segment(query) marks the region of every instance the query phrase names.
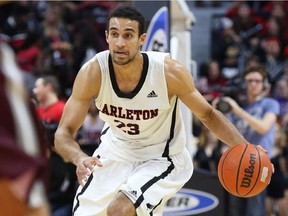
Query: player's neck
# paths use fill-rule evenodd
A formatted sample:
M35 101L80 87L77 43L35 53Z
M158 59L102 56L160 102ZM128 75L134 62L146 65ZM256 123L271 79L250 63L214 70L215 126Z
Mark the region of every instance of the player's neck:
M143 58L141 53L138 54L130 63L123 65L113 64L114 69L115 73L116 79L120 81L138 81L141 76L143 65Z

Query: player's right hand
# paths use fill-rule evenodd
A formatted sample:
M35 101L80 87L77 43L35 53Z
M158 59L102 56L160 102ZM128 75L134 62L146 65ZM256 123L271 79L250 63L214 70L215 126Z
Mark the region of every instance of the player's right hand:
M83 157L78 160L77 165L76 172L78 181L81 186L84 186L88 180L89 176L94 172L95 166L97 166L102 167L102 163L100 161L97 157L92 157L86 156L88 157Z

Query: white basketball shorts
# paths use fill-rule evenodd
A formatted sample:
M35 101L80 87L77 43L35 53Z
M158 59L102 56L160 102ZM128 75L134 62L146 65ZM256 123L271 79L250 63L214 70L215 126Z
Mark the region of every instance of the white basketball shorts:
M93 173L92 173L84 187L79 187L74 200L74 206L73 211L75 216L106 216L106 209L107 207L119 191L121 191L126 194L129 199L133 202L138 216L161 216L164 208L165 202L180 190L183 186L192 176L193 168L191 157L186 149L182 153L166 158L159 158L143 162L115 161L99 157L104 167L97 167Z

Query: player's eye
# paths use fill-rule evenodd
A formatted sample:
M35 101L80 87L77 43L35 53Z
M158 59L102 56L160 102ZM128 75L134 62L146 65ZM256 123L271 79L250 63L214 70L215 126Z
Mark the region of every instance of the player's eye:
M115 32L111 32L111 34L109 34L113 37L118 37L119 34Z
M125 38L132 38L134 36L131 34L125 34Z

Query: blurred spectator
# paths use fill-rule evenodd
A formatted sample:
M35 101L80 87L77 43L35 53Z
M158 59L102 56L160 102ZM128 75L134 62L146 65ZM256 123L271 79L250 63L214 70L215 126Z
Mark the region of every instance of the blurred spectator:
M94 100L92 100L87 114L85 118L82 126L80 130L81 136L80 144L88 144L99 145L100 143L100 137L102 129L104 125L104 122L100 119L99 115L99 111L95 104Z
M213 154L217 146L219 141L215 135L211 132L204 126L203 126L199 135L198 144L196 152L193 159L194 159L195 168L204 169L204 170L216 172L217 171L217 167L218 161L213 158Z
M73 48L73 55L74 63L73 68L75 75L77 74L82 65L92 58L98 52L104 50L104 46L102 45L93 23L86 21L80 21L75 24L74 32L73 37L74 35Z
M283 67L284 66L283 70L283 74L281 78L282 79L284 79L288 81L288 58L286 59L285 59L284 63Z
M60 86L56 77L52 75L43 75L39 77L38 77L35 83L35 86L33 90L35 97L37 101L37 112L41 120L48 124L58 123L60 121L65 104L65 102L59 99L60 95Z
M19 49L19 50L16 55L19 66L23 71L32 75L35 76L36 72L35 69L38 56L42 49L41 38L39 34L35 32L29 32L23 44Z
M243 76L246 86L246 99L242 101L240 105L229 96L222 99L229 104L231 108L227 116L249 142L253 144L260 145L268 151L269 158L271 155L275 140L275 126L280 110L278 102L271 98L269 98L265 95L267 78L267 74L264 68L258 67L251 67L253 68L248 68L244 71ZM229 195L230 216L261 216L265 215L265 191L264 191L257 195L249 198L242 198L231 195ZM217 99L211 103L217 105Z
M241 53L241 46L240 48L241 39L235 32L233 29L233 21L227 17L223 17L220 21L220 25L219 29L217 29L213 36L212 58L214 58L219 63L223 76L228 79L236 76L239 74L238 65L238 60Z
M11 48L5 44L0 42L0 100L1 106L0 129L0 197L1 214L8 216L46 216L50 215L46 194L47 158L46 159L47 146L39 123L37 119L35 111L25 88L23 81L21 72L16 64L14 54Z
M281 77L283 75L284 69L284 61L283 56L281 51L280 42L278 38L271 37L273 38L267 38L263 43L265 54L264 58L261 61L264 66L265 66L268 73L268 79L271 84L272 90L273 92L276 83Z
M258 14L250 7L249 2L238 1L234 1L231 7L227 11L226 16L232 19L234 24L233 28L235 32L241 39L241 48L240 57L238 63L240 71L244 61L247 61L252 55L260 57L261 63L265 65L268 72L268 77L272 87L272 91L274 90L274 86L277 81L283 72L282 64L283 58L282 48L287 44L286 34L288 25L288 20L285 12L285 8L287 9L287 4L282 1L269 1L258 5Z
M85 1L75 2L69 1L65 2L37 1L32 1L6 2L0 2L0 21L3 25L0 25L0 40L4 40L11 44L14 50L17 51L17 59L22 70L26 72L25 77L29 84L34 82L33 76L37 76L46 73L54 74L58 79L60 83L62 95L67 98L71 95L72 84L80 67L89 59L99 51L107 48L104 31L105 31L106 18L110 10L123 2L112 1L110 2L100 1Z
M279 123L281 123L281 121L284 117L286 113L288 110L288 80L282 79L280 79L276 84L275 91L273 95L273 97L277 100L280 105L280 112L279 119Z
M272 16L267 20L267 21L264 32L261 35L261 36L263 39L268 38L278 38L279 42L280 42L281 46L284 45L284 27L282 23L276 18Z
M262 66L260 62L260 58L256 55L251 55L247 60L245 65L245 69L252 67L258 67Z
M18 51L23 45L27 37L29 32L32 32L37 31L37 24L36 26L37 21L34 18L30 13L30 11L29 2L25 1L22 1L18 2L14 2L12 6L12 10L11 14L7 19L4 24L4 26L0 29L2 29L0 37L5 41L10 44L10 45L14 50L17 54Z
M1 30L5 23L7 19L12 13L13 2L11 1L0 1L0 36L1 34ZM1 39L1 35L0 37Z
M213 151L212 156L213 166L215 166L215 171L218 172L218 166L220 159L224 152L225 153L229 148L229 147L221 141L219 139L217 143L217 144Z
M69 49L70 46L71 36L69 32L63 22L63 9L59 3L55 2L50 2L47 6L45 13L45 16L42 25L42 35L44 42L44 46L48 46L56 52L58 50L59 52L63 51L60 49ZM61 62L55 62L57 65L57 63L61 64ZM61 55L62 53L58 54ZM60 58L59 61L61 61Z
M69 97L73 81L73 76L72 63L73 65L72 48L71 40L72 36L66 27L63 22L63 9L59 3L60 2L49 2L46 9L45 14L46 12L43 22L41 26L41 35L43 42L43 49L39 56L39 60L37 64L37 71L39 74L46 73L51 73L55 75L58 79L62 88L62 94Z
M59 93L60 87L56 77L49 75L45 76L42 76L37 79L35 83L35 87L33 91L36 97L38 105L37 106L37 110L38 116L43 125L45 129L47 139L50 145L51 150L49 156L49 185L48 196L53 216L71 216L73 200L76 190L77 185L76 182L76 170L75 166L70 163L66 163L60 155L56 151L54 147L54 134L56 130L62 115L65 103L59 99Z
M288 109L285 110L285 113L284 111L284 107L282 104L282 114L280 120L279 118L279 122L280 122L282 127L286 128L288 125ZM279 81L281 83L283 83L279 85L284 85L284 82L288 83L288 61L286 60L284 64L284 71L282 76L279 80L277 84L278 85ZM276 88L276 93L277 91L277 87Z
M221 89L221 87L224 87L227 81L223 76L220 70L220 68L218 62L214 60L212 60L208 63L207 68L207 70L202 74L196 84L197 89L201 92L208 102L210 102L221 95L222 94Z
M287 27L287 13L284 12L288 10L288 2L286 1L266 1L264 5L262 6L261 10L261 14L264 18L268 19L268 17L274 17L279 21L281 22L283 26Z
M288 130L286 126L285 128L283 128L284 133L285 131L286 140L285 144L283 148L283 155L285 162L285 169L286 171L284 175L285 181L285 189L284 193L285 195L286 205L288 202L288 141L287 143L288 135Z
M256 14L247 2L243 1L233 1L232 5L226 12L226 16L231 19L232 19L233 23L234 23L233 28L236 34L240 36L242 39L246 39L253 35L253 31L257 24L262 24L264 23L264 19L260 16Z
M285 144L286 140L285 134L280 125L277 124L275 131L275 144L272 151L271 161L274 166L274 172L271 178L271 182L267 187L267 193L265 202L266 206L266 215L271 216L269 215L288 216L288 203L286 203L284 191L285 191L285 179L284 177L287 172L287 168L285 163L285 159L283 155L283 148Z
M243 71L245 69L246 61L253 55L263 55L263 50L261 46L259 35L263 31L263 27L265 23L265 20L255 12L248 2L244 1L233 1L232 5L226 12L226 17L231 19L233 23L233 27L232 28L235 35L234 38L238 37L237 43L239 51L237 56L236 63L234 63L237 67L239 71Z
M248 61L253 60L253 59L258 61L260 64L260 60L263 59L264 54L265 56L265 51L262 46L262 42L261 38L257 35L253 35L255 36L250 37L246 45L243 45L242 43L242 54L241 52L242 58L242 62L239 63L240 67L239 66L239 70L243 71L247 65Z

